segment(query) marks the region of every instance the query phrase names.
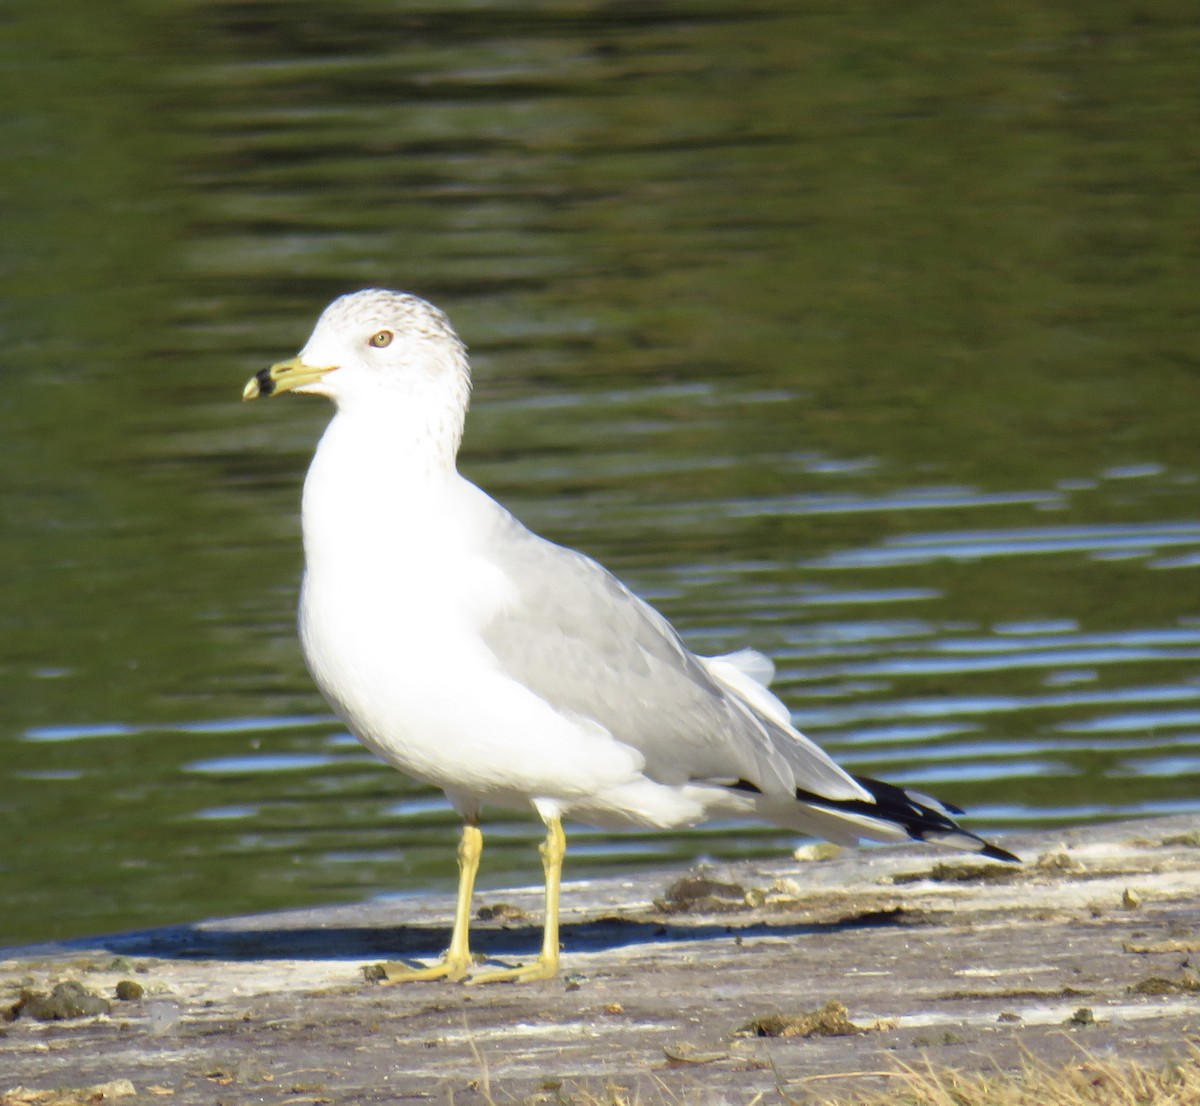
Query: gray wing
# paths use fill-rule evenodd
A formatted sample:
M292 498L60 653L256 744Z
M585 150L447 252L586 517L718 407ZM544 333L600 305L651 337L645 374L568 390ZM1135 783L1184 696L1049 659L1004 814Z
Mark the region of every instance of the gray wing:
M487 558L497 564L513 584L517 598L485 627L482 636L506 673L562 712L595 720L623 743L638 750L645 757L647 777L671 785L700 780L747 781L769 795L794 796L797 786L832 799L865 797L863 791L821 749L794 730L765 715L731 688L722 687L683 643L668 621L589 557L535 536L501 508L487 548Z

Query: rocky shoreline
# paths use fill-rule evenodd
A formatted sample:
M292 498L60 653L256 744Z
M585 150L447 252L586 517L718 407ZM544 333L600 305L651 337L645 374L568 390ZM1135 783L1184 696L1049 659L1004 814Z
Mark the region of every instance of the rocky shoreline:
M474 986L441 982L380 986L369 967L381 959L435 955L446 944L452 903L444 896L287 912L5 950L0 965L0 1104L162 1099L180 1106L276 1102L393 1103L400 1101L604 1101L607 1087L647 1102L675 1100L701 1089L733 1102L802 1100L810 1087L884 1086L887 1070L927 1061L968 1071L1013 1070L1029 1057L1062 1064L1086 1054L1164 1064L1200 1045L1200 830L1195 818L1169 818L1012 835L1004 840L1026 863L1006 866L930 849L801 850L809 859L735 865L696 873L654 872L563 885L563 976L552 982ZM534 954L539 938L540 892L534 887L478 897L476 950L509 963Z

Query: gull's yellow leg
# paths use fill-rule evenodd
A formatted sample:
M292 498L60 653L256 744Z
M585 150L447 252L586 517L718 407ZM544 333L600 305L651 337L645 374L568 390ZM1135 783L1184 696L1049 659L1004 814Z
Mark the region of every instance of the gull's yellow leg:
M530 964L513 968L495 970L474 976L469 982L474 983L545 980L557 976L559 968L559 903L562 867L566 849L565 835L558 816L546 817L547 837L539 849L545 874L545 908L542 950L537 960Z
M482 833L476 819L465 821L458 850L459 886L451 942L448 950L440 962L421 968L411 967L401 962L388 962L381 965L383 972L381 983L390 983L442 979L457 981L464 979L473 965L469 947L469 929L473 891L482 852Z

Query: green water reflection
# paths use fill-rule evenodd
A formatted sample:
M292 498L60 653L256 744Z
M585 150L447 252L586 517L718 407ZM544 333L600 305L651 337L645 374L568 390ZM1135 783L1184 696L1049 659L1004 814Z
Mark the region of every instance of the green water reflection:
M811 733L862 768L935 786L990 828L1196 806L1200 763L1200 554L1196 289L1199 231L1194 74L1200 27L1179 4L1021 5L968 16L952 4L852 5L815 13L787 5L202 3L15 5L0 35L4 165L0 172L0 497L1 941L24 940L448 884L455 831L445 807L344 740L307 679L293 635L299 480L327 412L302 401L243 410L239 386L262 363L293 351L332 294L371 284L410 288L445 306L472 347L478 380L463 467L542 532L594 553L661 605L699 650L755 645L779 656L782 689ZM570 872L699 855L783 854L787 836L719 827L677 837L578 835ZM533 825L502 819L484 863L491 884L537 877Z

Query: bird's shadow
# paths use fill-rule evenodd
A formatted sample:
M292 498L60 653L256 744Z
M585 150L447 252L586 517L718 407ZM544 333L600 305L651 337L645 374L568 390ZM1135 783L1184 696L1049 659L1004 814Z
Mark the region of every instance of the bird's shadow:
M259 960L343 960L437 957L449 944L450 934L446 925L281 925L277 928L243 928L212 922L125 933L64 944L90 950L101 948L117 956L186 960L254 961ZM814 936L870 927L912 924L900 909L864 913L831 921L794 923L774 921L718 920L709 915L697 920L601 918L562 925L560 935L564 953L606 950L635 945L659 945L719 939L772 937L779 938ZM501 926L476 924L471 931L472 950L489 958L532 955L541 943L541 928L539 923L522 921Z

